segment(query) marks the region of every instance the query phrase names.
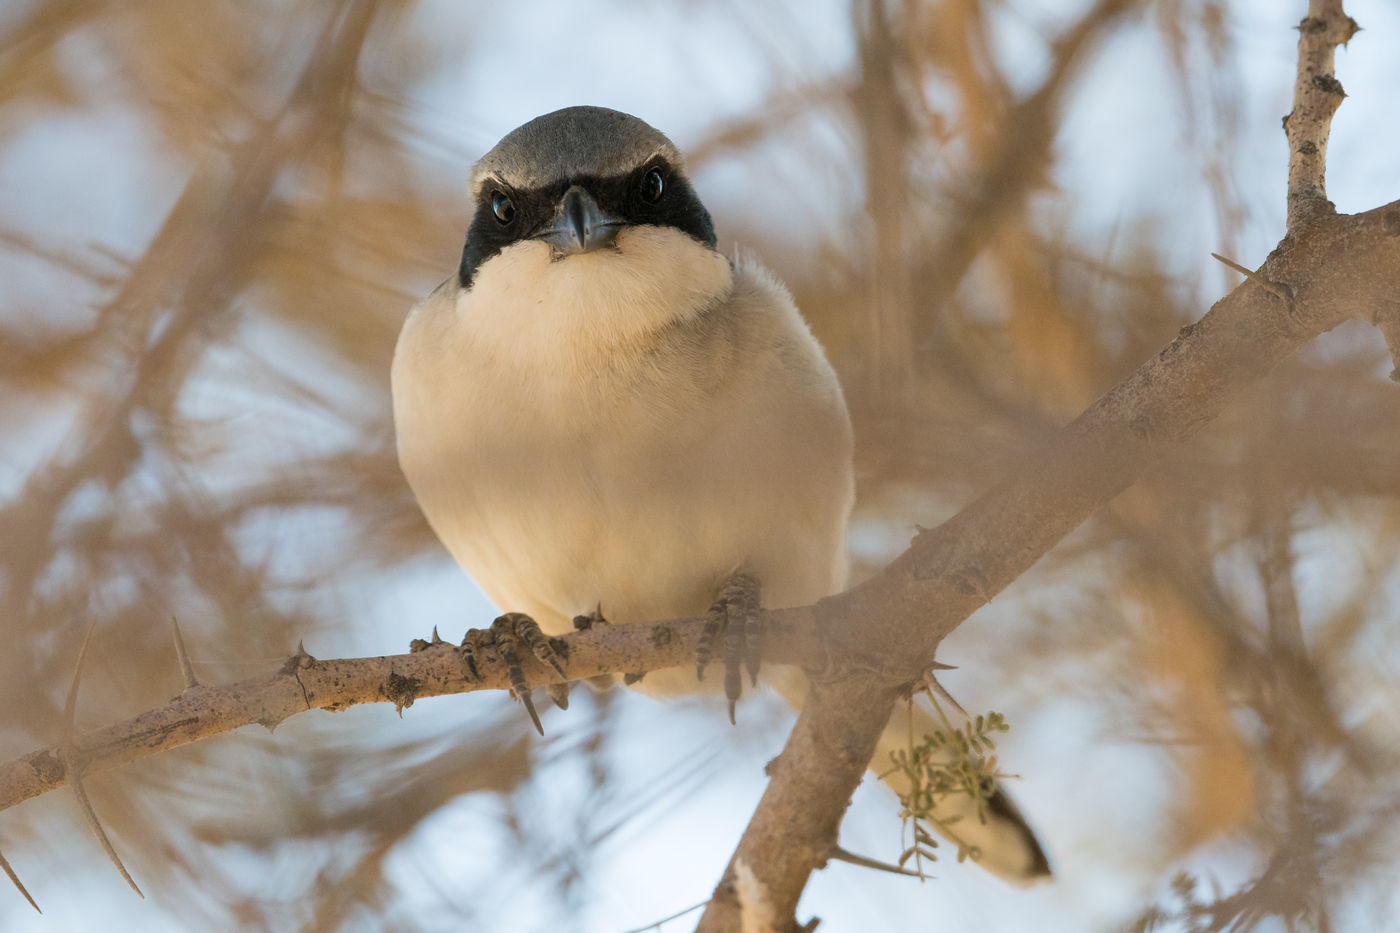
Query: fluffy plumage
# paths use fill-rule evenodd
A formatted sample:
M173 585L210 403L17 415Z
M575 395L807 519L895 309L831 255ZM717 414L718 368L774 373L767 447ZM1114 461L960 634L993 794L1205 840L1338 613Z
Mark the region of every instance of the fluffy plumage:
M394 356L393 381L400 461L429 522L450 551L498 605L531 614L548 633L568 631L571 618L601 604L614 624L704 614L724 579L742 564L762 580L767 606L803 605L841 588L845 580L844 530L852 499L850 425L835 376L783 288L757 266L736 264L669 227L623 229L616 247L552 262L546 244L518 243L482 267L471 291L449 280L411 313Z
M768 608L807 604L842 589L846 579L845 530L853 499L851 425L837 378L785 289L755 262L730 260L716 251L711 220L685 177L682 156L663 135L634 117L598 108L572 108L536 119L509 134L475 166L471 181L475 207L461 270L410 312L395 352L392 381L400 463L428 521L451 553L501 609L530 613L546 632L561 633L600 603L610 622L621 624L704 614L728 575L741 568L760 579ZM960 831L985 850L983 865L1007 878L1028 878L1043 869L1043 857L1019 818L1003 814L984 827L964 819ZM562 256L541 233L559 225L564 192L584 189L618 231L604 247ZM642 686L662 691L698 689L692 669L649 673ZM882 742L881 761L904 742L903 715ZM778 675L780 689L800 701L799 677ZM650 172L663 173L660 198L646 185Z

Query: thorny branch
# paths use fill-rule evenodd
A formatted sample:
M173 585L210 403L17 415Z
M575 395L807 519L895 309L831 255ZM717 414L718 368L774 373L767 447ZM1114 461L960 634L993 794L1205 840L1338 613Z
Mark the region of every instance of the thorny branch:
M1165 450L1190 438L1238 393L1308 341L1352 317L1368 318L1375 303L1400 287L1400 235L1389 233L1400 208L1398 201L1362 215L1319 218L1291 233L1264 265L1264 277L1288 285L1294 301L1288 304L1248 281L1070 424L1040 461L996 487L939 527L919 534L912 547L876 577L814 607L834 657L864 658L864 672L816 685L783 752L770 768L772 779L699 928L712 931L739 929L734 873L739 864L754 872L781 916L791 917L807 878L835 837L840 816L862 777L877 738L903 688L919 679L943 637L1020 575L1094 511L1132 483ZM881 683L869 674L873 669L888 672Z
M1341 0L1310 0L1308 16L1299 23L1299 58L1292 113L1284 118L1284 128L1289 142L1289 160L1287 221L1289 230L1314 212L1333 212L1333 207L1327 199L1325 187L1326 154L1332 118L1346 94L1335 74L1335 53L1338 45L1345 46L1361 27L1344 12ZM1392 381L1400 381L1400 300L1392 297L1377 302L1368 318L1381 330L1396 365L1389 374ZM1393 235L1400 230L1399 214L1389 218Z
M469 675L458 648L443 642L417 653L373 658L318 660L303 651L294 655L275 673L222 686L194 684L164 706L0 765L0 810L69 783L75 772L92 773L251 724L274 728L288 717L312 709L339 711L363 703L393 702L400 711L422 697L511 688L506 663L494 652L475 657L479 678ZM583 679L607 673L640 672L693 663L706 618L635 625L599 625L551 641L574 679ZM762 612L766 661L819 666L810 608ZM561 680L554 671L527 653L520 660L527 683L541 687Z
M938 528L920 534L902 556L867 583L816 605L817 615L837 657L857 657L883 644L884 654L869 668L889 671L887 680L855 675L815 685L782 754L770 767L770 783L697 929L705 933L739 930L757 889L766 916L783 916L786 929L796 930L795 909L811 871L819 867L903 685L918 680L942 638L1145 471L1161 452L1191 437L1241 390L1309 340L1351 318L1374 320L1377 308L1391 308L1400 283L1400 201L1351 218L1303 205L1322 198L1326 127L1341 97L1332 69L1332 50L1356 31L1337 1L1313 0L1315 15L1304 21L1299 60L1299 93L1290 135L1289 233L1261 269L1261 280L1286 286L1286 301L1251 279L1215 305L1207 315L1098 401L1066 428L1041 461L999 485ZM1306 133L1314 151L1299 154Z
M1325 191L1326 153L1332 118L1346 95L1335 74L1335 50L1338 45L1346 45L1359 28L1356 22L1344 13L1341 0L1310 0L1308 14L1299 25L1299 57L1292 112L1283 119L1289 146L1287 226L1290 231L1313 210L1330 210Z

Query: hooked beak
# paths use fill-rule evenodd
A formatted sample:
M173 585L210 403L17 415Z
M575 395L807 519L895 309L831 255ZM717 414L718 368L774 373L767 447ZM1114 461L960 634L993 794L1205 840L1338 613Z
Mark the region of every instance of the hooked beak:
M562 196L553 224L537 233L534 238L550 243L557 257L589 252L612 244L624 222L609 215L600 208L590 194L581 186L573 185Z

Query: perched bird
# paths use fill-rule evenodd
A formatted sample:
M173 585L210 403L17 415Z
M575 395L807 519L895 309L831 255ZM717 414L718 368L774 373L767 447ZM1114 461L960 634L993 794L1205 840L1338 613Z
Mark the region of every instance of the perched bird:
M475 165L469 185L473 211L459 270L410 312L399 339L391 373L399 462L428 521L446 548L505 614L486 632L468 633L468 651L499 649L508 661L530 651L562 670L541 632L560 635L599 606L614 625L692 616L740 617L760 599L770 608L804 605L843 589L846 578L845 531L853 501L852 430L835 372L783 286L754 261L718 253L712 220L685 174L682 156L666 136L634 116L598 107L571 107L539 117L510 132ZM937 816L981 852L980 864L1002 877L1024 881L1048 873L1044 856L1014 807L998 791L984 823L972 815L970 802L952 803ZM673 669L648 673L640 687L659 692L696 691L696 672ZM882 739L877 768L908 741L902 712ZM777 686L800 702L800 678L792 673ZM737 664L726 672L731 703L738 690Z

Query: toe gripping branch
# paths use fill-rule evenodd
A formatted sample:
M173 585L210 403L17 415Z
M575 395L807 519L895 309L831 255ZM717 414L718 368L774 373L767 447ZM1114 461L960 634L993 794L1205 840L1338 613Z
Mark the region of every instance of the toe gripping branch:
M711 608L696 651L697 679L703 680L705 668L713 657L715 640L722 635L724 640L725 674L724 684L730 723L735 724L735 706L742 692L741 665L749 671L751 686L756 687L762 656L762 628L757 619L760 603L761 586L757 578L750 574L738 572L728 578L720 589L718 598Z
M475 678L481 678L476 663L476 656L494 647L506 665L513 695L523 703L536 730L543 736L542 724L536 710L520 664L521 654L527 649L541 662L548 665L562 677L566 676L560 659L535 621L529 616L522 613L508 613L497 618L489 629L473 629L468 631L462 643L463 661L470 674ZM551 695L559 702L558 691L551 691ZM567 692L563 701L567 704Z

